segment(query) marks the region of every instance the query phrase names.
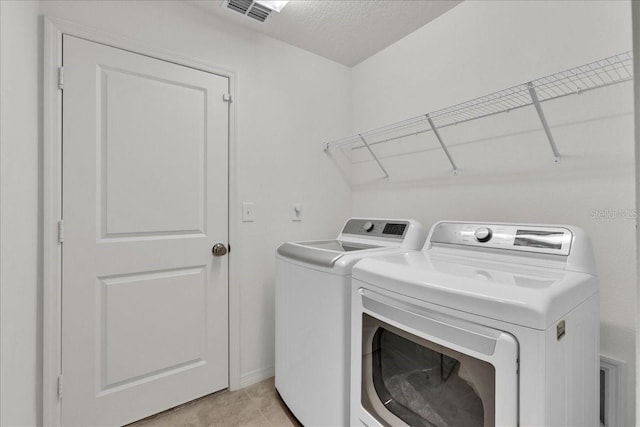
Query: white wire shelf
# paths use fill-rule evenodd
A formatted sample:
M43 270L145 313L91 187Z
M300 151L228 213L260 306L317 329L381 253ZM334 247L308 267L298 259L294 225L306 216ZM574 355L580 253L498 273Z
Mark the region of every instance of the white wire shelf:
M351 149L367 149L387 178L387 173L371 147L377 144L386 143L403 138L433 131L453 169L454 174L457 173L457 167L437 130L443 128L533 105L539 117L549 142L556 163L560 161L560 156L542 109L541 104L547 101L612 85L633 79L632 62L632 52L628 51L515 86L439 110L401 121L372 130L325 143L325 151L334 147L352 145Z

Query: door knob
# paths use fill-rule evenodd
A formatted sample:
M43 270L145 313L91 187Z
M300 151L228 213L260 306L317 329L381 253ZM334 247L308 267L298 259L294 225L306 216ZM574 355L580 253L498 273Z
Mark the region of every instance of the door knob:
M225 245L221 243L217 243L212 247L212 252L214 256L221 256L226 255L228 251Z

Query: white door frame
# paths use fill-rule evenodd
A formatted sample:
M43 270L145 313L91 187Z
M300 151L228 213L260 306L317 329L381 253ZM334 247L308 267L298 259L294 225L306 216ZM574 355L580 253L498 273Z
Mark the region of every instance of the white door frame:
M236 74L232 71L172 52L165 51L129 38L119 36L67 21L44 17L43 128L43 363L43 426L59 426L61 422L61 402L58 395L58 381L61 365L61 272L62 254L57 227L61 218L62 194L62 93L59 89L58 70L62 63L62 38L63 34L77 37L229 78L229 86L233 101L229 110L229 179L228 186L229 220L229 243L235 242L237 207L236 192L235 145L236 131L235 114ZM229 332L229 389L240 388L240 329L239 288L231 285L236 269L234 255L229 256Z

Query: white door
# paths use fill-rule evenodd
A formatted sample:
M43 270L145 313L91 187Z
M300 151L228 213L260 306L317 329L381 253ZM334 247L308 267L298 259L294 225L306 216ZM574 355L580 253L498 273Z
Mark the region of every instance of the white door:
M227 163L228 159L228 105L222 98L229 90L228 78L65 35L63 39L64 90L63 95L63 209L64 233L62 275L62 425L122 425L228 386L228 257L211 254L215 242L228 243Z

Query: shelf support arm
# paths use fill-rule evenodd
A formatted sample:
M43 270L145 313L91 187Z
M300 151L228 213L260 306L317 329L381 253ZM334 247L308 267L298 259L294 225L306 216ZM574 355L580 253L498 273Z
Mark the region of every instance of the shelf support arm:
M453 169L453 175L457 175L458 171L457 167L449 152L442 139L437 128L433 122L429 114L425 114L426 118L433 132L441 146L445 154Z
M363 143L370 153L373 158L380 168L384 174L385 175L385 179L389 179L389 175L367 142L364 137L360 134L358 134L359 137Z
M543 111L539 100L534 86L532 82L528 82L527 85L533 104L534 105L546 135L549 141L554 157L554 162L559 164L560 160L560 155Z

